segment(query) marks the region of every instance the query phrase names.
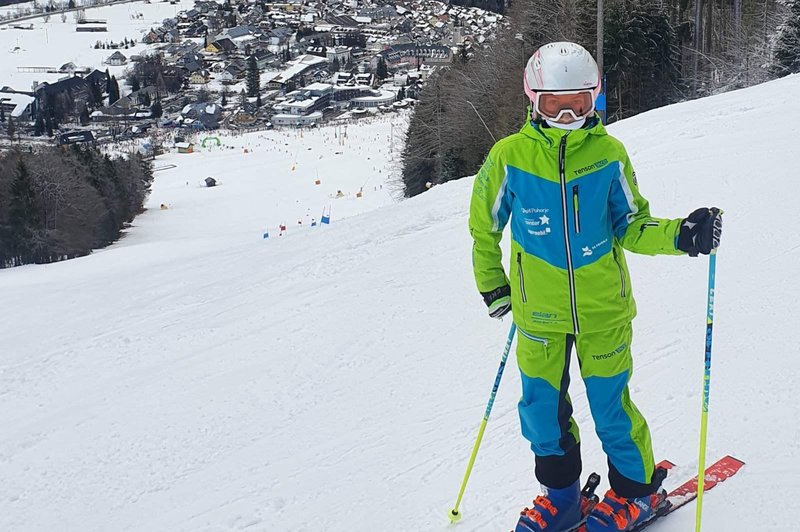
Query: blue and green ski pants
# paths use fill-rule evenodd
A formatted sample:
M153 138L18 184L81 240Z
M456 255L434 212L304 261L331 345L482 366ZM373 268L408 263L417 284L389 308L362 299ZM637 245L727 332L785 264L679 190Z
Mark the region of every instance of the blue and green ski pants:
M517 358L522 380L522 397L518 406L523 436L529 441L536 458L536 477L543 485L553 488L562 488L570 485L580 477L581 467L579 430L572 416L573 409L568 391L570 381L569 370L572 347L576 347L578 360L597 434L608 458L610 485L620 497L637 497L652 493L651 480L655 469L650 434L646 421L631 400L628 385L633 369L631 351L632 327L629 323L621 327L605 331L577 334L534 334L519 330L517 348Z

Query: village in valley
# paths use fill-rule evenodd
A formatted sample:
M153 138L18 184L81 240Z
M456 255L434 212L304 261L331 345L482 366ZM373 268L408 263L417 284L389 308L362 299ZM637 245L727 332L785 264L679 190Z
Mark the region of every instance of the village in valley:
M187 143L174 143L174 138L192 138L200 132L219 129L244 132L284 127L312 127L333 122L351 122L367 116L394 112L412 105L427 79L437 68L468 57L475 49L489 43L504 17L497 13L430 0L388 2L287 0L279 2L188 0L81 3L72 0L62 4L29 2L0 12L0 45L7 48L0 74L0 136L5 145L47 143L111 143L136 139L154 139L171 130L172 149L190 149ZM138 143L151 151L165 149L155 141Z

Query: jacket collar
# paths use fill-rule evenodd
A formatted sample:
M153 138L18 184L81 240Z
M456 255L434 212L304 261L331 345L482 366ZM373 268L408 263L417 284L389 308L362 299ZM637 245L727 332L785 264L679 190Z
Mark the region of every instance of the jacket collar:
M568 150L579 146L590 135L607 135L606 129L601 122L597 114L589 118L586 123L582 128L570 131L549 127L545 124L541 122L536 122L530 119L530 108L528 111L528 119L519 132L533 139L543 143L549 148L553 148L557 149L562 137L569 134Z

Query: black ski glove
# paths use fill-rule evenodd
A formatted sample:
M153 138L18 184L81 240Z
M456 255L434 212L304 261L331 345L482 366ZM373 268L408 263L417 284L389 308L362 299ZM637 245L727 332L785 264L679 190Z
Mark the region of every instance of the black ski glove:
M488 308L489 314L492 318L501 318L511 310L510 286L505 285L488 292L480 292Z
M708 255L713 250L719 247L722 229L722 211L715 207L697 209L681 222L678 238L677 248L694 257L699 253Z

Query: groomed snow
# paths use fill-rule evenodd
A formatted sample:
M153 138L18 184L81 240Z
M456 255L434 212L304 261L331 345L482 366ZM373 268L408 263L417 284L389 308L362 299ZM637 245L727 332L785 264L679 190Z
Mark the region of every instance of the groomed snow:
M256 177L271 175L242 154L224 160L229 171L218 190L194 188L175 170L159 173L150 205L177 197L174 211L148 211L120 244L76 261L0 271L0 291L3 295L0 432L0 529L16 531L303 531L451 531L447 519L484 409L509 323L489 319L472 281L467 215L471 178L439 186L417 198L266 242L253 238L251 227L269 211ZM709 461L729 452L748 463L736 477L706 494L704 531L776 531L790 528L800 491L796 480L800 432L796 393L798 376L798 253L794 148L800 127L800 76L657 110L611 126L611 131L627 144L643 191L658 216L681 216L704 204L726 209L723 246L719 253L709 429ZM650 422L656 453L684 466L685 475L696 465L705 324L706 258L629 256L640 313L635 323L633 397ZM530 451L519 433L516 409L520 382L513 362L507 369L462 508L459 532L510 530L520 509L537 493ZM605 461L593 431L582 384L575 374L571 395L582 431L585 471L605 471ZM694 528L693 504L651 529L683 532ZM324 172L360 172L365 161L325 161ZM302 191L275 190L274 204L289 205ZM279 179L292 180L286 156ZM203 165L197 165L190 179L206 177Z
M161 45L146 45L140 42L144 33L160 26L164 19L176 16L179 11L191 9L194 4L193 0L180 0L175 4L164 2L151 3L137 2L89 8L85 10L86 18L106 20L107 32L77 32L75 12L68 12L63 23L60 13L52 13L46 23L43 17L21 21L20 24L33 26L32 30L13 29L10 25L0 25L0 51L4 58L0 65L0 84L22 91L30 90L33 82L54 82L71 75L67 73L56 74L21 71L17 67L53 67L57 69L70 61L80 68L85 67L96 68L102 71L107 69L121 81L123 73L130 65L108 66L104 61L116 51L121 51L129 60L132 55L140 54ZM136 45L127 49L123 48L116 50L94 48L96 42L119 42L125 39L136 40Z

